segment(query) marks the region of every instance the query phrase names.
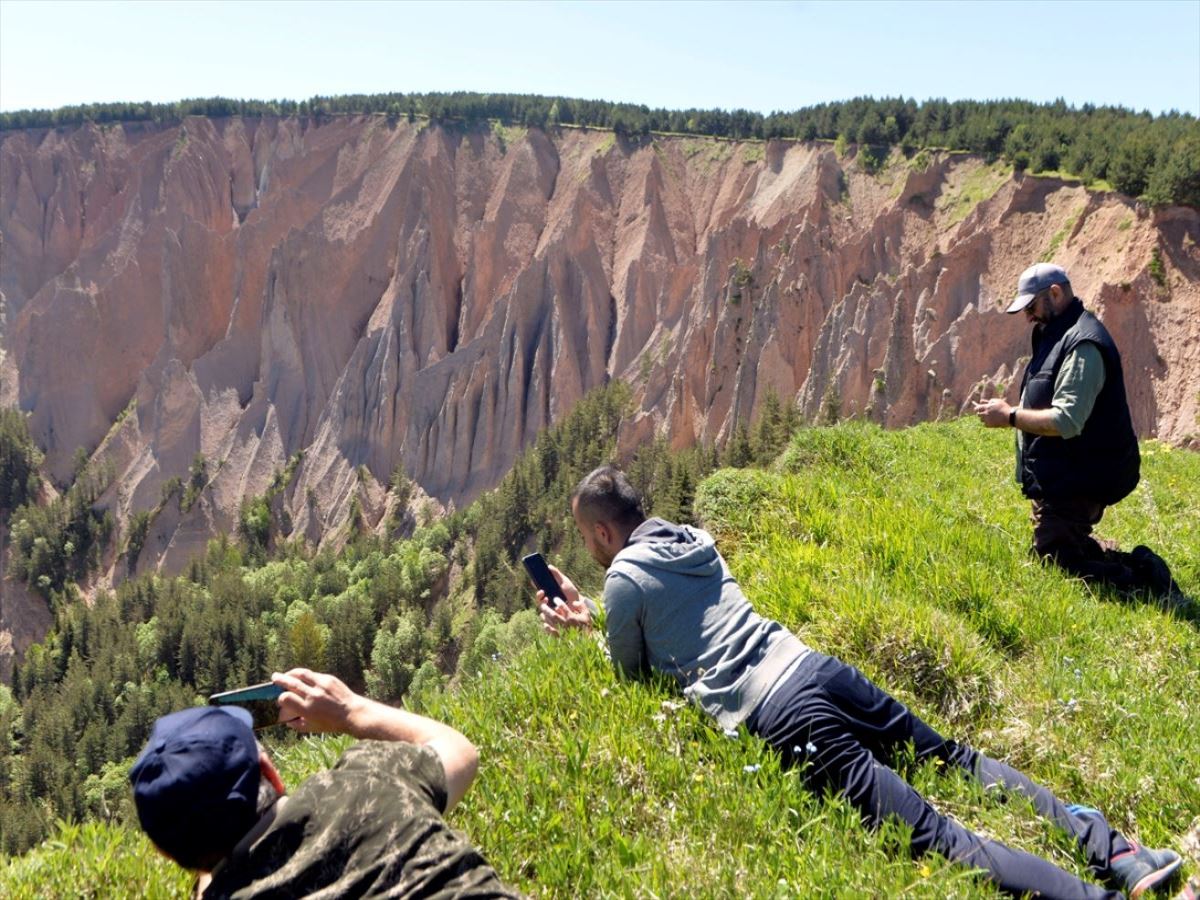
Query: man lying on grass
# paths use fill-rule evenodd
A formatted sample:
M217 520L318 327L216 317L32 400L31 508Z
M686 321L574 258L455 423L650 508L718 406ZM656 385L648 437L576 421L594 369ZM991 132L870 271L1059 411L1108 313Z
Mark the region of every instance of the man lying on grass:
M756 615L706 532L644 517L639 497L621 471L603 466L585 477L572 495L572 513L589 552L607 571L604 588L605 626L613 662L621 673L635 677L654 669L675 677L686 694L727 729L742 725L780 752L785 765L799 766L810 789L841 792L874 827L893 815L911 826L914 856L933 850L958 863L983 870L1006 892L1063 898L1135 897L1169 882L1182 862L1174 851L1145 848L1115 831L1098 810L1065 804L1021 773L962 744L947 740L851 666L810 649L781 625ZM1037 810L1075 838L1096 874L1117 890L1106 890L1083 881L1047 861L977 835L937 811L888 765L898 750L911 742L918 760L936 758L967 771L984 784L1018 792L1030 798ZM556 635L568 628L592 628L592 609L569 579L553 568L567 602L551 608L540 590L537 597L545 630Z
M191 708L161 717L129 775L141 824L152 843L180 865L203 873L196 891L205 898L296 897L317 894L330 897L516 898L477 850L447 827L442 818L462 797L476 775L478 755L470 740L448 725L359 696L336 677L299 668L271 679L286 691L278 699L280 721L301 732L338 732L359 738L332 769L310 777L289 797L274 764L254 739L249 712L236 706Z

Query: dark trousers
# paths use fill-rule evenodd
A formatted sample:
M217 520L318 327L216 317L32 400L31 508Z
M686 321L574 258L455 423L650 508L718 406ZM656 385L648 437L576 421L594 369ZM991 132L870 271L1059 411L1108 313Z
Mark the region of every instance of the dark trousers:
M989 788L1014 791L1031 799L1037 811L1074 837L1097 872L1106 871L1112 856L1131 847L1100 815L1075 816L1048 791L1019 772L964 745L947 740L854 668L834 658L814 653L752 713L746 724L750 730L780 752L786 766L803 766L803 777L814 792L828 789L842 795L861 812L865 821L874 827L893 815L912 827L911 849L915 857L933 849L952 861L984 870L1005 892L1063 898L1111 898L1123 895L1090 884L1038 857L979 836L937 811L888 765L896 752L911 743L919 761L934 757L965 770Z
M1068 573L1087 580L1102 580L1120 589L1132 589L1145 586L1129 554L1117 551L1114 545L1097 540L1092 534L1093 527L1101 520L1105 505L1086 499L1056 499L1052 500L1033 500L1031 510L1034 549L1041 557L1051 560Z

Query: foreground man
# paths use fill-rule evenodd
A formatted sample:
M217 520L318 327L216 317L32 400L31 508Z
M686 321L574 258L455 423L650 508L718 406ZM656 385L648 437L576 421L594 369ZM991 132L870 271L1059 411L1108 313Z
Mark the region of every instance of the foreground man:
M287 797L277 769L255 740L248 712L236 707L196 707L167 715L156 721L150 740L129 774L141 825L153 844L183 867L205 873L197 889L204 898L297 897L317 894L328 897L515 898L479 852L445 825L442 816L460 800L476 775L478 755L470 741L452 727L357 695L334 676L298 669L272 677L286 691L279 699L280 721L299 731L344 733L359 738L332 769L312 776Z
M814 792L828 788L844 795L873 827L893 815L912 826L911 850L916 856L932 849L963 865L983 869L1004 891L1058 898L1107 898L1123 896L1085 882L1044 860L981 837L934 809L887 764L906 743L913 743L918 761L933 757L965 770L989 787L998 786L1028 796L1039 812L1075 837L1097 875L1135 898L1169 880L1182 862L1174 851L1146 849L1112 829L1098 810L1068 806L1018 772L966 746L944 738L849 665L811 650L781 625L756 615L705 531L644 517L639 497L621 471L603 466L585 477L572 496L572 515L590 553L607 571L604 589L607 637L613 661L621 673L635 677L654 669L675 677L686 694L727 729L742 725L780 752L786 765L804 765L803 775ZM568 628L591 629L591 608L569 579L554 569L567 601L551 609L541 592L537 595L545 629L555 635Z
M1140 476L1140 456L1125 393L1120 355L1110 334L1074 295L1064 268L1041 262L1025 270L1018 281L1018 294L1006 310L1010 315L1023 311L1033 327L1032 356L1023 375L1019 407L1013 407L999 397L974 405L979 419L988 427L1013 427L1017 433L1017 479L1032 502L1033 541L1036 552L1071 574L1087 579L1104 580L1121 589L1147 588L1162 595L1171 592L1174 586L1166 562L1143 545L1125 554L1091 536L1105 509L1134 490Z

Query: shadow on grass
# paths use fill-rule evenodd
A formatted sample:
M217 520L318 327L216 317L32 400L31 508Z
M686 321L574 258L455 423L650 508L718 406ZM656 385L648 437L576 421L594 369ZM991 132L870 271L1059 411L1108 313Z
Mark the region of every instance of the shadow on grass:
M1195 629L1200 630L1200 600L1184 593L1181 589L1176 588L1170 594L1163 596L1143 596L1136 598L1131 598L1125 602L1138 602L1142 604L1156 606L1175 619L1186 621Z
M1176 586L1173 590L1167 593L1157 593L1146 588L1132 589L1124 589L1105 582L1086 582L1097 598L1131 607L1151 607L1156 608L1174 619L1187 622L1200 632L1200 601L1184 592Z
M1200 601L1185 592L1174 579L1170 578L1171 589L1164 591L1143 585L1134 587L1123 586L1107 580L1105 576L1078 570L1071 564L1061 563L1052 556L1044 556L1039 559L1045 569L1057 569L1068 577L1081 581L1097 599L1110 602L1116 602L1129 607L1144 606L1155 607L1175 619L1185 621L1200 631ZM1131 553L1118 550L1107 541L1100 542L1106 544L1103 561L1088 560L1083 563L1084 571L1099 562L1106 566L1126 566L1126 578L1130 570L1137 571L1138 564L1134 555L1140 547ZM1166 569L1165 561L1156 554L1150 553ZM1031 551L1035 559L1039 558L1036 551Z

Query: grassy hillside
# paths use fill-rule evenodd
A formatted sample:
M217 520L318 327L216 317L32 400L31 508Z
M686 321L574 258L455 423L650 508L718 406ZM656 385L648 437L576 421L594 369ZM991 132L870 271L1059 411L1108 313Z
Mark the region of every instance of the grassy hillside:
M1200 699L1200 609L1194 601L1173 607L1085 586L1029 559L1027 505L1011 481L1011 435L964 420L891 432L856 424L799 431L771 471L722 469L698 487L695 504L757 608L794 628L810 645L853 662L943 730L1022 768L1069 800L1097 805L1144 843L1188 849L1200 832ZM726 737L666 684L620 683L591 640L544 641L498 661L455 693L425 695L427 710L454 723L479 744L484 759L480 779L451 821L479 843L505 879L538 896L842 896L991 897L992 889L937 858L910 861L901 828L872 833L839 801L811 796L751 737ZM186 896L189 880L158 860L133 829L87 824L61 827L55 838L23 857L0 864L0 896L94 896ZM1186 595L1200 598L1200 456L1150 442L1144 445L1144 479L1136 493L1107 515L1100 530L1126 547L1147 542L1169 560ZM932 765L908 771L919 788L970 826L1084 873L1080 856L1020 799L992 797L958 777L940 777ZM333 761L345 739L312 739L282 750L282 767L289 784Z

